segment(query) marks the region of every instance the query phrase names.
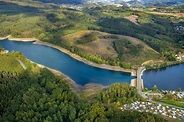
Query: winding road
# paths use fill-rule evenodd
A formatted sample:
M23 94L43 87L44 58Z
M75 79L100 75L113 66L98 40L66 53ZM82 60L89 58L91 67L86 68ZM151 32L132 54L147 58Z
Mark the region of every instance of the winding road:
M20 64L23 68L25 71L27 68L22 61L21 61L17 59L16 59Z

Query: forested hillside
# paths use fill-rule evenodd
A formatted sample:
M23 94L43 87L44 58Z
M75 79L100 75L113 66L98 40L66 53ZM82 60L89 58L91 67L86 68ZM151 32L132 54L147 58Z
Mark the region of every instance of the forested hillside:
M0 71L0 122L11 121L21 121L25 122L30 121L38 122L42 121L51 122L55 121L66 122L73 122L94 121L99 122L103 121L107 122L118 121L116 122L135 121L143 122L148 121L156 121L163 122L167 121L162 118L162 117L158 115L154 115L150 113L144 113L128 111L121 111L119 107L121 105L132 102L138 100L143 100L138 94L136 89L125 84L115 84L103 90L99 95L95 95L91 98L87 98L80 92L73 91L66 81L61 78L56 76L47 69L43 68L44 69L39 68L36 64L32 64L19 53L15 52L13 53L0 55L0 64L3 64L12 68L11 72L7 69ZM11 65L11 63L5 63L7 57L12 58L8 61L14 61L14 58L18 58L26 65L27 69L21 72L15 69L22 69L17 65ZM18 57L22 57L21 59Z
M64 48L88 60L101 64L107 64L116 66L120 66L124 68L136 68L144 62L148 60L170 61L176 61L175 54L184 53L184 34L182 28L184 25L184 19L182 16L162 15L157 15L148 12L135 10L125 7L118 7L109 5L105 6L90 4L78 9L74 6L70 7L64 7L57 3L75 2L76 4L81 3L76 0L71 1L61 0L55 0L50 3L50 0L39 2L43 0L0 0L0 37L5 37L10 35L10 38L32 38L51 43ZM74 84L69 84L65 78L57 76L47 69L39 67L25 58L20 52L12 52L7 54L0 54L0 122L13 121L26 121L63 122L89 122L93 121L98 122L144 122L148 121L159 122L165 122L162 116L149 113L134 111L122 111L120 108L122 105L136 101L145 101L137 92L137 89L126 84L114 84L102 90L98 90L98 94L86 95L85 91L81 88L76 90ZM26 70L19 64L19 60L26 66ZM180 12L180 8L172 8ZM0 51L5 50L0 47Z
M111 6L89 5L84 7L80 10L75 10L75 6L73 9L59 7L57 4L45 4L43 3L30 1L27 5L25 1L3 1L5 2L0 1L0 29L0 36L5 37L3 36L11 35L12 37L25 38L34 38L61 46L78 55L94 62L102 64L103 63L111 65L120 66L126 68L137 67L147 60L153 60L172 61L176 61L175 55L179 53L179 52L184 53L184 34L182 29L184 21L183 16L161 15L156 15L152 13L148 13L143 11L132 10L128 8ZM137 43L132 43L130 39L131 44L125 44L124 39L106 38L100 38L104 35L95 35L92 31L102 31L110 34L123 35L133 37L142 41L153 49L144 48L144 45L137 45ZM98 52L92 51L93 46L104 44L105 40L108 42ZM87 29L91 32L86 33ZM107 55L103 54L107 51ZM173 8L174 10L179 8Z

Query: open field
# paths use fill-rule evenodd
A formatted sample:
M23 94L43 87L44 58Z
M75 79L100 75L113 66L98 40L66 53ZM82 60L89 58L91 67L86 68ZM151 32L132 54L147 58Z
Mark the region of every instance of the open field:
M184 13L171 13L157 12L147 12L147 13L155 15L161 15L168 16L181 17L183 18L184 17Z
M136 24L138 24L137 19L138 21L138 16L134 15L132 15L125 18Z

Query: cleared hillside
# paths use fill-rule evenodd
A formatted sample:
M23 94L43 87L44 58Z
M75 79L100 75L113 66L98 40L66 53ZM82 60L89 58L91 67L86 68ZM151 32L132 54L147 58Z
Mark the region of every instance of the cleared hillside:
M113 65L120 65L119 62L122 65L128 62L133 66L142 64L144 61L151 60L155 60L159 59L160 54L153 49L149 46L140 40L132 37L119 35L112 34L96 31L81 31L74 33L64 36L62 41L63 41L71 46L76 50L79 52L83 52L83 55L89 56L90 57L91 55L95 56L104 62ZM79 40L84 40L83 43L79 43Z

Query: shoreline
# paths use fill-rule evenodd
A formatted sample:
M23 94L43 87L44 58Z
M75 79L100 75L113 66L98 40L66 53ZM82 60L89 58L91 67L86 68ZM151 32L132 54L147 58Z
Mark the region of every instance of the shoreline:
M82 62L88 65L98 68L107 69L105 70L120 71L126 73L130 73L132 77L133 76L136 76L135 71L136 70L130 69L124 69L118 66L112 66L105 64L98 64L88 60L79 56L79 55L72 53L68 50L54 44L53 44L46 42L41 41L35 38L14 38L9 35L6 37L0 37L0 40L9 39L7 40L14 41L18 41L29 42L33 42L33 44L37 44L51 47L57 49L62 52L77 60Z
M7 37L0 37L0 40L4 40L8 38L10 36L5 36Z
M44 42L34 38L12 38L10 35L6 37L0 37L0 40L4 40L7 39L11 41L16 41L29 42L33 42L33 44L43 45L46 46L51 47L57 49L62 52L77 60L82 62L88 65L98 68L109 70L116 71L120 71L126 73L130 73L130 76L136 76L136 70L130 69L124 69L118 66L112 66L104 64L97 64L81 57L73 53L72 53L68 50L56 45L46 42ZM69 84L75 87L75 90L80 90L85 89L85 86L87 85L89 85L93 87L99 86L98 87L104 88L109 87L104 85L99 84L95 84L91 83L87 84L83 86L79 84L78 84L68 76L63 73L59 71L48 67L41 64L39 64L30 60L33 63L37 64L39 67L44 68L44 67L48 69L54 73L54 74L59 76L64 77ZM130 85L132 84L130 80L129 86ZM134 82L133 84L135 84Z
M89 90L95 88L99 88L103 89L109 87L104 85L99 84L91 83L86 84L83 86L79 84L78 84L72 79L70 77L59 71L48 67L38 63L34 62L29 59L28 59L30 62L36 64L38 67L43 68L47 68L49 70L55 75L61 78L62 78L63 81L68 83L75 92L83 92L85 90Z
M51 71L51 72L57 76L62 77L64 78L62 80L66 81L66 82L75 87L75 91L77 89L78 90L82 90L80 89L84 86L82 86L79 84L78 84L68 76L63 73L59 71L48 67L38 63L34 62L29 59L28 59L31 63L35 64L39 67L42 68L46 68Z
M122 71L122 72L134 74L132 69L124 69L118 66L112 66L104 64L98 64L90 61L81 57L76 54L72 53L68 50L58 46L50 43L37 40L38 41L33 42L33 44L37 44L51 47L57 49L62 52L77 60L82 62L88 65L95 67L109 70L118 71Z
M12 35L9 35L5 37L0 37L0 40L4 40L7 39L11 41L18 41L29 42L40 41L38 39L34 38L14 38L10 36Z
M97 64L81 57L73 53L72 53L68 50L54 44L48 43L49 42L44 42L34 38L11 38L10 34L9 36L5 37L0 37L0 40L9 39L7 40L14 41L18 41L29 42L33 42L33 44L37 44L46 46L51 47L57 49L62 52L77 60L82 62L88 65L99 68L106 69L106 70L119 71L126 73L130 73L132 77L133 76L137 76L137 71L133 69L124 69L120 67L116 66L112 66L104 64ZM74 88L80 89L80 90L85 88L86 87L81 85L79 84L78 84L74 81L68 76L59 71L45 66L37 63L35 63L42 67L45 67L52 71L53 73L57 75L60 74L58 75L62 76L66 78L63 78L72 82L68 82L70 83L74 86L76 87ZM132 86L136 87L137 83L136 77L136 79L132 78L129 84L131 86ZM102 86L105 87L103 88L108 87L100 84L89 84L91 83L87 84L86 85L90 85ZM142 71L140 75L142 76L144 71L148 69L146 69ZM141 84L144 85L144 84L145 83Z

